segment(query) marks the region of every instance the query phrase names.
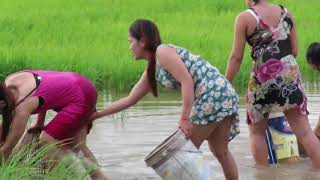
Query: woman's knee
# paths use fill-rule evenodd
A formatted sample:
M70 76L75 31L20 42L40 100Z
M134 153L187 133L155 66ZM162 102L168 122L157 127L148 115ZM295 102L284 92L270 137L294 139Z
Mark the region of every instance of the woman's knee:
M229 152L228 148L224 148L222 149L217 149L213 150L213 153L218 160L223 160L227 158L228 158L230 152Z
M219 139L217 140L214 138L210 138L212 139L208 139L208 142L210 150L213 154L213 155L219 159L223 159L224 158L228 155L229 151L228 146L228 142L227 138L225 141Z

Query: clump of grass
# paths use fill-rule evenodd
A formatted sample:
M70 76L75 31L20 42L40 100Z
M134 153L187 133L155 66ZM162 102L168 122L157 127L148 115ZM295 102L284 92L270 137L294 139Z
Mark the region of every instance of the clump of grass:
M44 152L45 154L46 148L41 148L36 152L38 153L30 153L29 149L33 149L37 146L35 145L31 145L25 147L11 155L8 160L3 160L1 165L0 168L0 179L27 179L33 176L39 176L40 169L39 169L38 165L40 165ZM25 158L25 157L29 157L30 158Z
M82 169L78 167L81 163L79 159L67 157L58 162L56 166L51 170L43 169L44 165L44 158L45 154L49 152L54 148L56 148L56 145L50 145L39 147L39 143L32 143L21 148L13 153L7 160L3 160L0 166L0 179L48 179L52 180L61 179L72 179L70 180L86 179L90 177L90 172L94 169Z
M79 180L77 179L86 180L91 180L90 174L94 169L95 168L91 167L88 169L82 164L81 159L80 159L74 155L68 155L62 159L52 170L47 172L45 179L53 180L60 179L66 179Z

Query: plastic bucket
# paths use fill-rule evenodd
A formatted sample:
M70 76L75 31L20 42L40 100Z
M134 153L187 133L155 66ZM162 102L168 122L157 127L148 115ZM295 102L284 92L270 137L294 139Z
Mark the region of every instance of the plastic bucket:
M184 133L180 130L178 130L159 145L148 155L145 159L146 164L154 169L161 178L167 180L209 180L213 179L213 169L210 165L208 161L204 159L201 151L199 151L191 141L192 140L187 139Z
M270 164L282 163L295 162L299 159L299 153L297 139L295 135L291 129L287 121L283 115L282 113L280 114L273 114L268 121L268 127L266 131L266 140L268 149L269 161Z

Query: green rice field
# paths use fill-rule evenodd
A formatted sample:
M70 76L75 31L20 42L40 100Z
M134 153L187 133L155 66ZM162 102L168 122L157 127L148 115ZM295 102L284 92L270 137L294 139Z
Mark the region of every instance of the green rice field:
M0 71L1 79L13 72L24 69L42 69L79 72L89 77L101 89L129 90L139 78L146 64L144 61L135 62L128 50L129 46L127 38L128 28L133 21L138 18L146 18L155 21L159 27L164 43L171 43L184 47L201 56L220 69L224 73L232 44L233 26L234 20L238 13L246 9L244 0L186 0L182 1L162 0L63 0L48 0L44 1L36 0L0 0ZM298 27L299 55L297 59L305 81L319 81L319 75L310 69L306 63L305 56L306 47L313 41L320 41L320 36L319 32L320 26L319 0L274 0L273 3L285 5L294 14ZM235 84L237 89L245 89L250 71L251 65L249 54L248 48Z

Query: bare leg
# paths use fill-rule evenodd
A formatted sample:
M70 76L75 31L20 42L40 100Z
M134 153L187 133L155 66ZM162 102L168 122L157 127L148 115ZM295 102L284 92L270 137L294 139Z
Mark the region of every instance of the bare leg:
M268 166L268 155L267 146L265 138L265 132L267 128L267 125L268 121L266 120L260 120L260 121L254 124L250 124L249 127L249 134L251 146L251 151L254 159L256 163L256 165L261 166Z
M212 124L204 125L193 125L192 128L191 132L191 136L190 138L194 145L199 149L201 145L210 135L216 128L219 124L220 123L210 123Z
M208 138L209 145L210 149L215 156L216 156L222 167L224 172L225 178L228 180L237 180L238 178L238 172L236 163L233 157L228 148L229 134L230 129L232 120L230 117L227 117L223 120L222 120L218 127L211 134Z
M47 153L46 158L49 162L47 168L52 169L56 166L58 161L61 160L72 161L71 163L75 163L74 161L78 161L81 163L76 163L76 168L77 171L81 172L81 171L85 172L85 167L95 167L98 165L90 160L86 159L85 158L83 162L75 155L74 151L71 150L70 145L72 146L72 144L68 144L60 147L54 146L52 146L52 149ZM42 132L40 136L40 142L43 144L52 145L58 145L59 141L55 139L45 132ZM100 171L94 170L91 174L92 178L95 179L106 179L101 172L102 175L96 177L96 172L98 172L97 174L100 175L100 174L98 174ZM79 144L79 147L74 149L75 150L82 150L83 145ZM85 152L84 155L86 155ZM76 139L75 137L74 140ZM63 159L66 158L68 159Z
M300 142L311 159L313 168L320 169L320 151L319 153L320 147L320 143L319 141L313 132L308 121L308 120L307 116L300 113L296 110L292 109L293 110L286 110L285 115L289 123L299 142Z
M315 135L319 138L317 139L320 139L320 116L319 119L315 128L314 127L314 131Z
M85 127L80 131L74 139L74 148L75 146L74 151L77 152L81 151L83 154L85 158L85 164L86 166L90 166L95 168L95 170L91 173L92 179L99 180L103 180L107 179L103 174L98 167L98 162L94 155L87 146L86 143L87 132L87 128Z
M50 170L51 170L57 165L60 160L64 160L68 161L71 159L75 160L76 157L74 153L73 153L68 145L63 145L59 144L59 141L55 139L45 132L42 132L40 136L40 143L43 145L48 145L50 146L48 152L46 152L46 156L45 159L47 160L46 167ZM83 171L85 170L81 163L77 168L77 170ZM63 158L67 157L69 158L65 159Z
M238 174L236 165L230 152L229 152L227 144L228 144L228 137L231 123L231 119L226 119L221 122L217 123L212 123L208 125L194 125L192 129L192 133L190 138L198 149L206 138L209 142L210 148L216 156L218 159L223 169L226 179L231 180L237 180L238 178ZM212 147L218 146L217 147L217 151L213 151ZM213 138L213 136L217 136L218 142L217 140ZM212 141L217 141L216 143ZM222 138L223 140L220 139Z

